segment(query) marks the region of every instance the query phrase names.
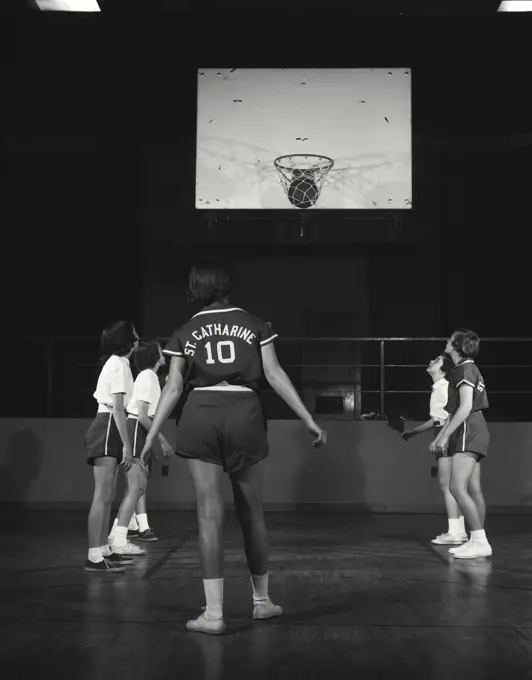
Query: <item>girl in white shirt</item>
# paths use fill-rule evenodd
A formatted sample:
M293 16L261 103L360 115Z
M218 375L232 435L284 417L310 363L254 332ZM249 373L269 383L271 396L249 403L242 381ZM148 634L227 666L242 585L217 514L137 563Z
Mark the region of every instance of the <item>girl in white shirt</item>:
M443 354L430 361L426 370L432 378L433 384L430 402L430 419L421 425L409 431L405 431L402 436L407 441L414 436L422 432L433 429L435 437L439 434L449 415L445 408L447 404L449 383L447 378L455 365L452 359L448 354ZM436 455L437 460L439 485L443 495L448 518L448 531L432 539L432 543L440 545L459 545L467 540L464 517L454 497L450 491L451 465L452 459L446 456L446 452L438 451Z
M93 466L95 486L93 499L88 520L89 553L85 566L85 571L110 572L124 571L123 564L129 562L110 550L107 537L111 508L116 486L116 475L118 466L126 471L131 468L133 457L131 443L128 435L125 410L133 394L133 379L130 367L129 358L138 345L138 336L134 327L129 321L118 320L103 331L101 339L102 367L94 396L99 406L96 417L87 431L85 441L88 463Z
M159 344L156 342L141 343L134 355L134 362L139 373L135 381L132 397L127 407L127 428L132 445L133 465L127 473L127 489L109 538L114 552L124 555L138 555L145 554L144 550L127 542L128 527L136 508L143 517L139 517L141 533L136 538L150 541L157 540L155 533L143 526L147 521L144 504L139 505L146 492L148 469L151 469L151 461L147 461L146 467L140 464L140 456L162 392L156 372L166 363ZM166 458L170 457L174 451L164 436L159 433L158 438Z

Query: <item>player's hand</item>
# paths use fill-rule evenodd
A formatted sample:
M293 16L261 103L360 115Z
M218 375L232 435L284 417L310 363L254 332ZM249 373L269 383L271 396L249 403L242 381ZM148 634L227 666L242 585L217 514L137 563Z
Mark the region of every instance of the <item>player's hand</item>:
M143 466L146 468L149 457L151 448L152 448L153 443L149 437L150 436L148 436L145 443L140 455L140 461Z
M126 472L130 470L133 460L132 451L130 447L124 446L123 451L122 461L120 462L119 467Z
M139 464L142 471L146 478L147 477L149 476L149 469L146 462L141 458L139 458Z
M440 437L438 441L436 446L436 450L439 451L443 452L447 449L448 445L448 437L444 435Z
M439 449L439 444L440 438L437 438L433 440L429 446L429 450L434 453L438 451Z
M312 443L313 447L318 447L326 444L327 440L327 431L321 428L314 422L313 422L308 425L310 433L315 435L316 439Z
M412 431L406 431L401 434L401 436L404 441L408 441L415 436L418 434Z
M162 448L164 458L168 458L167 459L172 457L174 452L172 447L166 439L164 439L161 443L161 450Z

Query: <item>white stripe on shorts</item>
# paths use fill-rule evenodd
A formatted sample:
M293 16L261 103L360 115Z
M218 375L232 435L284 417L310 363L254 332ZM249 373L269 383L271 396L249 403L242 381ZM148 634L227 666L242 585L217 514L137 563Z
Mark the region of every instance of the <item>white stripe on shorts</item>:
M105 444L104 455L107 456L108 455L107 451L108 449L108 440L110 435L111 423L113 417L112 412L109 417L105 442Z

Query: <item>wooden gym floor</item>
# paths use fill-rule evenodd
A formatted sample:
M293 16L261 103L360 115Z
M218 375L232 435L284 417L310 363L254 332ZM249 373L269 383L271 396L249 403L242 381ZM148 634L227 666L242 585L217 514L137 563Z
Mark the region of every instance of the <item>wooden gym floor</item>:
M185 621L199 614L204 598L197 551L195 515L187 512L152 512L149 521L160 537L158 543L146 544L149 557L137 560L124 574L99 575L84 572L86 512L63 510L0 512L3 544L0 616L2 678L41 678L45 675L73 680L138 679L204 680L298 678L417 678L424 680L503 680L532 678L532 516L488 517L488 534L494 550L494 557L469 561L452 559L445 547L432 546L429 539L446 528L443 516L267 513L270 541L270 590L272 599L286 610L283 618L257 623L251 619L251 590L235 515L227 514L225 590L226 635L217 638L186 632Z

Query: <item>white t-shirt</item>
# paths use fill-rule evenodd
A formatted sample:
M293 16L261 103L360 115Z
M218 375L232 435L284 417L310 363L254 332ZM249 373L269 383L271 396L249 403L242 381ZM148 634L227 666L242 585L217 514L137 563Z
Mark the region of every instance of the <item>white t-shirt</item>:
M149 404L147 416L151 418L154 416L161 394L161 390L158 377L152 369L145 369L139 373L134 384L133 395L127 409L128 414L138 416L139 408L139 401L147 402Z
M448 389L449 383L444 377L433 384L430 400L430 416L435 422L435 423L440 425L444 424L447 419L449 414L445 409L448 399Z
M124 407L127 407L133 393L134 384L129 359L125 357L120 357L116 355L112 355L105 363L100 373L97 384L96 390L93 395L98 403L98 413L112 411L113 405L112 394L124 394Z

